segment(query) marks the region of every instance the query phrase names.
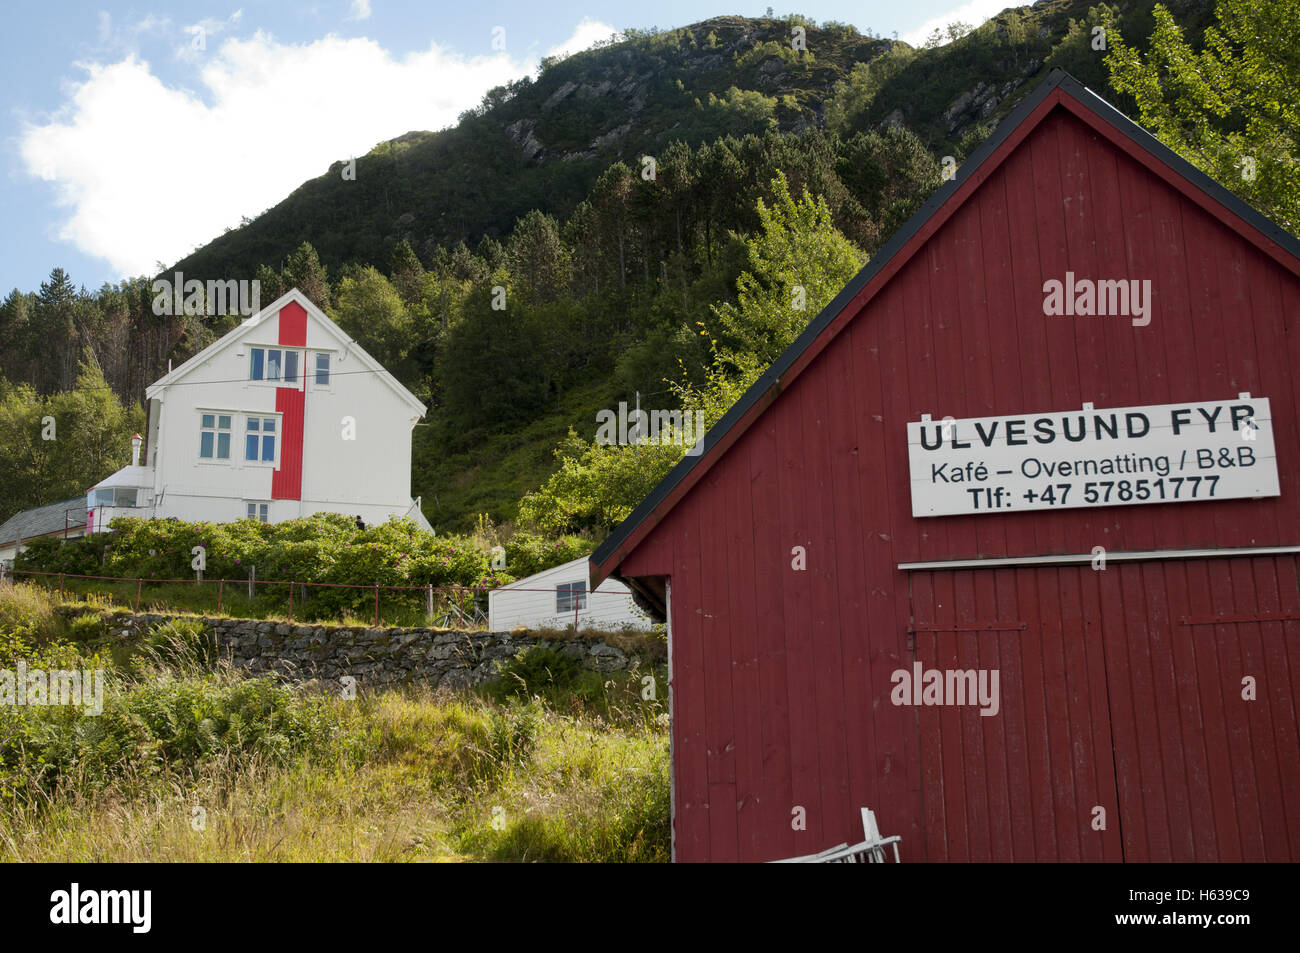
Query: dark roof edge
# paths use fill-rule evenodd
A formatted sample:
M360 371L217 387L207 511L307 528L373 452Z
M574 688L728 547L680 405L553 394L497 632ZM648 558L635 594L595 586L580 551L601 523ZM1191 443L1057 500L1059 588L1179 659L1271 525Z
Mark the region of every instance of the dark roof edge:
M967 182L1022 124L1059 86L1136 146L1149 153L1296 258L1300 267L1300 241L1169 149L1155 137L1060 68L1053 68L1046 79L1013 109L984 142L959 167L953 179L940 186L801 333L746 392L702 438L703 451L683 458L651 491L624 521L606 538L590 557L594 577L601 566L682 482L745 415L774 388L780 388L780 378L865 287L907 245L949 198Z
M1054 70L1044 82L1020 103L957 171L954 178L940 186L814 319L746 392L700 440L704 447L700 453L684 457L592 554L590 562L600 566L696 465L703 461L731 427L778 382L780 378L810 344L907 243L942 205L978 168L1001 143L1058 85L1066 73Z

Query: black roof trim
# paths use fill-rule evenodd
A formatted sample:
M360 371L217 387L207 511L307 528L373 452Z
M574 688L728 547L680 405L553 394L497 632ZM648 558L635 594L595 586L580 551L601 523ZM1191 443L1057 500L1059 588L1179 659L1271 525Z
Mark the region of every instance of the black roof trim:
M942 185L886 243L729 410L702 438L703 452L683 458L590 556L590 564L602 565L697 465L708 458L714 446L779 382L783 375L872 279L899 253L958 189L976 173L1030 115L1059 86L1138 147L1146 151L1295 257L1300 267L1300 241L1172 151L1167 146L1063 70L1055 67L1038 87L1022 100L958 169L953 179Z

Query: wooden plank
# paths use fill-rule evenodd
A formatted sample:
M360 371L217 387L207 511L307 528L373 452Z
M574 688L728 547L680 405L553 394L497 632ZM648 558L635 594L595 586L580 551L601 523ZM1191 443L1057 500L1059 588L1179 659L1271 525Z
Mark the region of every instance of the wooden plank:
M705 737L708 753L708 778L711 792L715 785L734 785L736 780L735 759L735 718L733 709L731 621L728 591L730 578L725 541L726 535L721 489L724 466L714 469L703 483L699 507L702 550L700 556L701 600L699 604L705 665ZM737 836L734 800L727 804L715 806L710 798L711 845L730 843L734 848ZM729 834L721 837L712 829L720 826L729 828ZM728 856L711 855L713 860L735 860L735 854Z
M1025 676L1023 665L1023 636L997 639L997 661L1000 674L1001 709L998 719L1002 738L1002 757L1006 803L998 795L991 795L991 812L1001 809L1005 814L1008 828L1007 859L1012 861L1035 860L1032 806L1032 789L1026 733ZM996 569L987 574L994 580L996 599L994 617L1000 620L1022 618L1015 569Z
M748 455L749 439L739 442L735 451L715 469L721 474L722 513L726 524L726 595L729 599L730 641L735 773L736 778L737 860L768 860L778 857L767 844L770 829L761 823L760 804L764 798L762 762L763 748L760 715L759 660L756 605L757 599L755 525Z
M698 506L687 504L675 509L666 528L674 534L675 567L672 578L673 630L673 695L674 705L673 744L675 792L675 841L676 859L687 862L706 861L710 856L708 768L708 757L705 733L705 657L700 613L696 611L702 600L699 565L701 546Z
M1148 853L1145 818L1142 809L1142 787L1139 752L1136 736L1138 718L1148 716L1144 710L1140 714L1131 676L1132 664L1126 621L1125 592L1118 566L1112 564L1098 574L1101 625L1105 658L1118 810L1108 813L1108 827L1116 829L1121 836L1123 860L1144 860Z
M822 807L817 739L814 659L811 648L813 607L809 575L807 571L794 572L786 579L783 603L786 648L793 803L790 808L801 810L807 827L795 832L795 855L815 853L831 845L823 836L825 817ZM784 413L772 415L781 462L778 479L781 508L782 549L790 553L796 545L803 548L807 556L816 557L808 531L806 476L799 426L803 414L799 388L782 394L781 406Z
M824 825L822 835L828 847L860 834L860 810L849 803L846 723L842 685L841 609L837 583L836 521L832 491L829 420L831 412L826 382L828 363L822 359L800 380L799 393L803 413L800 428L805 462L806 532L810 542L807 574L811 587L811 612L810 648L814 666L815 732Z
M1075 570L1080 586L1080 616L1079 635L1084 644L1087 662L1089 702L1092 717L1090 742L1096 767L1095 804L1091 807L1101 806L1105 811L1106 823L1103 829L1094 831L1092 807L1088 811L1084 831L1085 856L1110 862L1123 861L1123 845L1120 830L1120 812L1116 779L1113 736L1105 647L1105 621L1102 614L1101 579L1107 570L1089 567Z
M937 714L937 734L942 746L941 762L943 777L942 790L946 827L942 832L930 831L931 840L940 835L947 839L947 860L962 862L972 859L970 840L970 821L968 815L968 790L960 711L950 706L935 707ZM957 621L957 585L955 573L947 571L935 575L936 621L940 626ZM923 642L932 646L932 662L920 655L923 668L951 669L960 668L957 637L941 632ZM921 646L923 640L918 633L916 641ZM922 711L926 712L933 706L923 706Z
M1190 860L1200 861L1213 860L1217 852L1214 829L1214 815L1210 795L1208 755L1203 735L1203 719L1192 631L1172 624L1170 628L1173 672L1176 684L1179 728L1182 741L1181 753L1184 766L1189 815L1187 826L1192 843ZM1174 559L1163 564L1164 589L1170 614L1187 607L1189 598L1186 565Z
M1251 727L1251 711L1258 703L1246 702L1242 697L1241 679L1247 670L1244 649L1248 639L1242 631L1244 624L1226 624L1209 629L1199 629L1203 633L1213 632L1217 650L1223 711L1228 733L1228 751L1233 787L1233 802L1236 811L1242 859L1251 863L1264 859L1263 834L1254 764L1258 754L1253 743ZM1249 590L1245 595L1253 609L1256 600L1248 560L1219 560L1210 574L1211 596L1216 605L1231 611L1239 607L1238 590L1245 585Z
M839 677L832 686L842 704L846 766L846 795L851 812L882 803L874 797L873 768L874 746L869 729L874 718L869 667L867 660L869 633L868 588L863 551L863 514L858 482L858 458L861 452L857 421L847 406L852 397L842 382L852 381L853 369L852 330L845 336L849 346L827 350L824 378L841 385L832 391L828 414L828 435L830 497L834 505L833 561L836 571L836 601L839 609L836 624L840 655Z
M1269 699L1275 710L1283 797L1289 849L1288 860L1300 860L1300 793L1300 622L1286 622L1279 626L1281 631L1272 638L1266 638L1266 652L1269 671L1268 686ZM1296 557L1284 556L1273 559L1276 577L1276 605L1281 612L1300 612L1300 561Z
M778 481L778 454L774 426L766 420L753 429L753 438L746 442L749 450L749 483L752 488L754 509L755 627L759 657L759 715L763 802L759 804L763 830L754 850L768 851L771 860L798 855L791 823L792 796L791 749L784 600L787 578L792 572L789 546L785 546L778 517L781 510Z
M1098 861L1102 859L1101 840L1093 836L1091 825L1093 809L1104 802L1097 762L1098 753L1094 746L1098 721L1104 724L1108 721L1105 711L1094 711L1093 675L1084 628L1084 614L1080 575L1093 570L1063 567L1055 571L1060 608L1060 632L1065 678L1060 687L1061 705L1070 720L1069 768L1073 777L1076 809L1071 821L1081 860Z
M1046 120L1027 143L1032 161L1032 175L1034 190L1034 219L1044 280L1051 278L1063 281L1071 268L1065 218L1066 196L1062 173L1062 158L1059 140L1059 127L1063 119L1057 114ZM1081 392L1073 324L1075 316L1042 316L1047 331L1045 361L1039 372L1046 376L1050 396L1041 409L1068 410L1080 407L1084 399ZM1057 553L1068 551L1064 521L1057 520L1036 520L1036 536L1040 552ZM1040 313L1043 308L1040 283Z
M1255 779L1259 799L1262 831L1263 861L1290 860L1289 835L1286 822L1286 805L1283 796L1282 763L1287 760L1300 762L1300 746L1296 746L1294 716L1288 692L1276 695L1273 689L1276 674L1285 674L1285 667L1276 672L1270 663L1275 657L1268 644L1282 639L1281 622L1238 626L1242 638L1243 676L1254 675L1257 702L1243 702L1249 714ZM1267 556L1238 562L1242 576L1249 573L1251 580L1249 587L1234 587L1240 602L1245 601L1247 592L1257 610L1276 612L1279 604L1276 576L1276 560Z
M1209 794L1214 811L1215 852L1211 859L1221 862L1238 862L1242 860L1241 841L1237 815L1233 803L1234 795L1231 768L1230 744L1224 712L1225 703L1215 635L1212 629L1194 629L1192 635L1201 709L1201 732L1205 742L1209 772ZM1212 611L1213 600L1210 581L1212 574L1207 561L1197 560L1187 562L1189 612L1196 614L1206 614Z
M1180 862L1190 862L1196 859L1192 829L1193 817L1187 785L1188 772L1180 704L1182 686L1174 647L1175 633L1165 586L1164 566L1154 563L1135 565L1139 573L1146 604L1146 642L1152 667L1153 713L1158 732L1161 756L1162 778L1166 791L1165 812L1168 818L1170 859Z

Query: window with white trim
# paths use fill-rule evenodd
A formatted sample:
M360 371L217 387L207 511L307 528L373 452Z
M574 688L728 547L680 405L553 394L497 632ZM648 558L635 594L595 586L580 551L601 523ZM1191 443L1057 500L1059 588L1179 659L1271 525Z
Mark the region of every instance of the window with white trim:
M247 518L257 520L263 523L268 522L268 516L269 504L265 502L247 502Z
M329 386L331 373L330 370L330 354L323 352L316 352L315 357L315 384L318 386Z
M274 462L276 458L277 419L273 417L260 417L248 416L246 424L246 445L245 460L252 462Z
M200 459L225 460L230 459L231 427L232 415L226 414L205 413L201 415L200 442Z
M586 608L587 601L586 588L586 582L580 582L565 583L557 585L556 602L556 613L572 612Z
M297 382L300 359L300 351L277 348L251 347L249 351L250 357L249 379L255 381L282 381L292 383Z

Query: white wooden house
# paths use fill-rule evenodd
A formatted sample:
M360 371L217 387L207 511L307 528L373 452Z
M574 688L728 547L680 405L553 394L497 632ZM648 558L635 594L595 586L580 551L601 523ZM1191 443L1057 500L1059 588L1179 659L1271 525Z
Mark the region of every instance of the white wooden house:
M493 631L507 631L517 628L563 628L577 623L577 628L616 630L624 628L649 628L652 623L633 601L630 590L616 579L608 579L594 592L589 591L587 557L581 557L489 592L489 628Z
M362 518L367 525L407 515L425 529L431 528L410 495L411 431L426 407L302 293L294 288L148 388L149 422L144 460L136 439L132 463L88 490L86 531L102 532L117 515L223 522L244 518L275 522L331 511Z

